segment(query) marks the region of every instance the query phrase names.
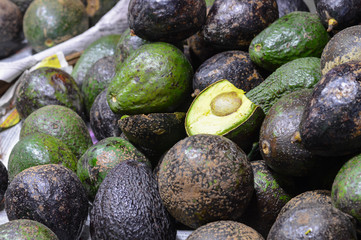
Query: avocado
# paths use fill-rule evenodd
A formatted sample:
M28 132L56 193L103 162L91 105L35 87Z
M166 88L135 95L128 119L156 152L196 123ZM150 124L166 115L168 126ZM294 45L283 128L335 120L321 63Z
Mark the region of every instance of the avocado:
M9 185L5 195L5 211L10 221L23 218L37 221L45 225L53 231L60 239L64 240L77 239L80 235L88 213L88 202L85 190L75 173L69 169L61 165L55 164L48 164L31 167L26 169L17 175Z
M110 137L102 140L98 142L94 145L89 148L80 158L77 165L77 175L81 181L87 193L89 200L93 201L96 194L100 185L110 170L118 164L119 162L129 160L135 160L146 163L147 165L151 166L149 160L138 150L129 142L119 137Z
M101 18L104 15L115 6L118 1L119 0L84 0L82 1L87 3L85 4L86 10L86 12L89 18L89 24L90 26L94 26Z
M217 81L222 79L226 79L232 83L236 87L241 89L246 92L258 85L264 80L256 68L256 66L251 60L248 53L243 51L237 50L230 51L225 51L217 54L206 60L196 71L193 77L193 90L197 90L197 89L201 91L213 83Z
M9 56L17 51L23 47L22 41L24 38L22 28L23 24L22 23L23 20L21 12L19 8L16 4L9 0L2 0L0 3L0 59L5 58Z
M141 149L148 148L154 150L159 157L176 143L180 140L186 137L185 127L184 129L185 113L183 112L175 112L173 113L153 113L147 114L127 115L123 116L118 122L120 128L130 142L137 146L141 146ZM152 164L155 168L157 162L152 162Z
M300 125L300 133L301 141L305 148L315 154L326 156L343 156L351 154L358 153L361 146L361 134L359 130L361 123L359 120L361 96L361 87L360 89L361 74L359 70L361 67L361 61L350 61L337 66L333 68L324 75L322 77L320 81L314 88L311 98L307 101Z
M204 225L200 227L195 230L188 236L187 240L198 240L205 239L209 240L230 239L241 239L260 240L264 240L261 234L252 228L244 224L235 221L225 220L221 220L219 221L215 221Z
M139 37L149 41L155 41L175 43L184 40L198 31L204 23L206 19L206 4L205 0L199 0L195 1L191 0L165 0L161 1L155 0L130 0L128 10L128 20L130 31Z
M278 18L278 9L276 0L257 0L249 1L227 0L215 0L208 13L206 21L202 29L202 33L205 40L207 42L219 49L230 50L247 50L252 39L259 33Z
M329 33L333 30L341 30L348 27L358 24L361 19L360 17L361 11L361 2L358 0L340 0L336 1L320 0L314 0L316 11L320 17L323 24Z
M109 35L106 35L98 39L93 42L87 47L85 49L76 63L71 74L80 88L82 84L85 76L90 67L98 60L106 56L113 56L115 53L116 45L121 35L119 34L113 34Z
M89 28L89 21L86 13L84 4L79 0L34 0L28 7L24 15L23 22L23 29L25 37L33 49L37 52L41 51L56 45L84 32Z
M266 114L272 106L278 99L287 94L294 91L307 88L312 89L318 83L321 78L320 62L320 58L312 57L306 57L304 58L299 58L291 61L285 64L278 68L261 83L257 86L246 93L246 97L248 97L254 104L259 105Z
M303 204L293 208L285 212L277 218L270 231L267 240L290 240L313 239L326 239L349 240L357 240L355 224L351 217L331 205L317 204L311 204Z
M9 180L11 181L17 174L26 169L33 166L48 164L61 164L76 173L77 165L78 160L72 152L67 145L57 138L47 134L43 133L34 133L23 138L17 142L13 148L10 153L8 162Z
M267 237L268 233L277 217L277 216L281 209L292 197L290 190L295 187L293 179L289 177L286 177L276 173L269 168L264 160L257 160L251 162L254 178L254 188L255 190L251 201L244 213L238 221L241 222L257 231L265 238Z
M86 125L79 115L69 108L58 105L48 105L35 111L24 120L20 133L20 139L32 134L40 132L54 136L64 142L74 154L78 160L82 155L92 144L92 140Z
M109 84L112 79L115 75L115 71L116 63L114 56L105 56L94 63L88 70L85 76L81 87L81 91L84 97L85 113L86 111L87 116L90 116L90 111L93 103L95 99Z
M358 185L360 181L360 174L359 170L361 165L360 164L361 155L357 153L357 155L348 160L342 167L337 174L335 178L332 186L331 195L332 205L337 208L346 213L354 217L360 224L361 220L361 197Z
M165 154L160 166L158 173L158 180L159 192L163 203L173 217L179 222L193 229L195 229L210 222L220 220L235 220L239 218L246 209L251 199L254 189L254 179L251 165L242 149L237 146L234 142L222 136L206 134L197 134L183 139L178 142Z
M8 171L6 167L3 163L4 162L0 161L0 206L4 205L3 204L4 195L6 190L8 186Z
M100 92L95 99L90 110L90 126L97 140L101 140L108 137L119 137L122 132L118 125L118 121L122 116L119 114L115 114L110 108L106 98L107 92L107 88Z
M346 62L354 60L357 61L361 61L361 25L357 25L346 28L340 31L332 37L326 45L322 52L321 59L321 70L323 75L327 73L331 69L336 66Z
M127 160L120 163L111 170L105 178L100 186L93 203L93 207L90 213L90 228L91 238L95 240L100 239L153 239L176 240L176 231L174 219L170 215L165 208L159 195L157 184L152 174L151 168L144 163L132 160Z
M270 71L274 71L282 65L294 59L305 57L320 57L323 49L329 40L329 36L318 15L314 13L295 11L283 16L275 21L256 36L252 40L249 46L249 54L253 62L259 66Z
M130 28L128 27L121 35L120 39L117 43L115 51L115 58L118 63L118 61L122 62L133 52L141 46L148 43L152 43L151 42L141 38L136 35L132 34Z
M31 113L40 108L47 105L61 105L70 108L76 112L81 116L84 117L84 103L82 94L72 76L63 70L58 68L48 67L42 67L23 75L20 79L20 83L17 88L16 93L16 100L15 104L18 112L22 119L28 117Z
M193 101L187 113L185 121L185 126L188 136L204 133L205 134L212 134L224 136L234 141L247 153L252 147L253 142L258 140L259 129L262 123L264 116L263 110L258 106L251 102L246 96L243 90L235 87L230 81L223 79L212 84L203 90Z
M306 3L305 4L304 0L291 0L293 1L287 0L277 0L277 2L279 13L279 18L291 12L297 11L301 11L310 12L310 10Z
M171 44L163 42L158 42L143 45L133 52L121 65L120 69L117 68L116 74L108 86L107 97L108 104L113 112L117 114L136 114L158 112L171 112L185 100L190 91L193 74L192 66L184 55L178 48Z
M27 219L16 219L18 220L13 220L0 225L0 239L7 240L22 240L26 239L47 240L60 240L53 231L43 224L39 222Z

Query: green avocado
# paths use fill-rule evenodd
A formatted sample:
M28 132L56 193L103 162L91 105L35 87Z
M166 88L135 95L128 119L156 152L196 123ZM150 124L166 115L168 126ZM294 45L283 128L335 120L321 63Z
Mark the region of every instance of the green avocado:
M115 76L109 84L107 92L107 100L110 107L113 112L119 114L134 114L158 112L171 112L183 102L190 93L191 83L193 75L193 68L183 53L178 48L171 44L163 42L157 42L143 45L136 50L119 66L117 68Z
M296 11L285 15L274 22L256 36L251 42L249 49L249 53L252 60L261 67L270 71L273 71L282 65L292 60L303 57L320 57L323 49L329 40L329 36L318 15L313 13Z

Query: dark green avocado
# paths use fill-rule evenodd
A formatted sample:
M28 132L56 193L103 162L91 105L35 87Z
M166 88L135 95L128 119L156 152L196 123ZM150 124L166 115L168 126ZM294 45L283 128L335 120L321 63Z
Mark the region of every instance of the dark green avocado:
M5 240L23 240L27 239L46 240L60 240L53 231L43 224L39 222L27 219L16 219L18 220L13 220L0 225L0 239Z
M84 115L84 106L83 97L81 91L78 87L72 76L65 71L58 68L46 67L41 67L24 75L20 80L20 83L16 91L16 100L15 104L20 116L24 119L30 115L31 113L40 108L47 105L61 105L70 108L83 117Z
M78 161L77 170L77 175L86 189L87 194L90 201L93 201L96 194L98 190L100 185L110 170L118 164L119 162L129 160L135 160L146 163L149 167L151 165L148 159L138 150L129 142L119 137L110 137L102 140L98 142L87 150Z
M31 114L24 120L20 133L20 139L32 134L40 132L51 135L63 141L75 155L77 159L81 157L84 152L92 145L92 140L90 134L86 125L82 118L69 108L58 105L48 105L37 110Z
M75 173L69 169L61 165L55 164L49 164L31 167L18 174L9 185L5 197L5 210L9 220L24 219L28 219L40 222L49 228L62 240L70 240L77 239L80 235L84 224L88 214L88 201L85 190Z
M220 221L215 221L204 225L198 228L194 231L188 236L187 240L200 240L205 239L209 240L230 239L236 239L265 240L257 231L246 225L242 223L234 221L226 220L222 220Z
M139 37L151 41L172 42L172 43L184 40L200 30L206 19L206 4L205 0L164 0L160 1L156 0L129 0L128 17L129 26L132 32Z
M276 0L247 0L243 1L235 0L215 0L208 13L206 22L201 30L205 41L217 48L221 49L236 50L234 49L242 50L246 50L254 37L278 18L278 9Z
M165 154L158 171L158 182L159 190L163 203L174 218L179 222L193 229L195 229L207 223L219 220L235 220L239 218L246 209L252 197L254 189L254 179L251 165L242 149L237 146L234 142L222 136L206 134L198 134L183 139L178 142Z
M145 239L176 240L176 230L174 221L164 206L159 195L157 184L154 178L150 167L143 163L131 160L121 162L109 172L100 187L93 203L93 207L90 213L90 231L92 239Z

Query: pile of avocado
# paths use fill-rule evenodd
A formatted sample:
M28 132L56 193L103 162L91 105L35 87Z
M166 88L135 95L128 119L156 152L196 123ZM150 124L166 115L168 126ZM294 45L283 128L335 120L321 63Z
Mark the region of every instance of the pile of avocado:
M77 239L87 237L93 239L177 239L177 230L192 230L187 239L342 239L356 239L360 237L361 211L361 106L361 4L356 1L315 0L316 13L311 13L303 1L269 0L129 0L128 17L129 28L118 34L101 37L88 46L69 73L61 69L45 67L24 74L17 89L15 105L22 120L20 139L11 152L7 166L1 166L0 195L9 223L0 226L0 238L13 239L24 232L33 239ZM44 3L50 9L57 4L81 6L96 17L94 2L111 7L111 1L85 1L35 0L28 10ZM58 44L54 37L47 45ZM34 45L37 52L45 46ZM85 226L87 216L90 224Z

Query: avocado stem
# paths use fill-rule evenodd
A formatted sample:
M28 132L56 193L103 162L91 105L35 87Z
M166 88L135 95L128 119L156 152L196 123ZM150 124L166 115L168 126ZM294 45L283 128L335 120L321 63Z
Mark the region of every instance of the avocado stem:
M336 19L332 18L328 20L328 25L327 32L331 32L333 29L338 23Z

